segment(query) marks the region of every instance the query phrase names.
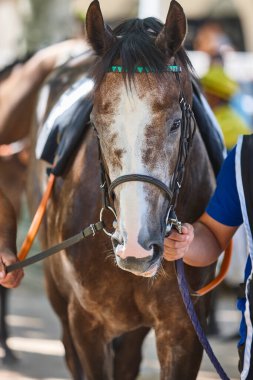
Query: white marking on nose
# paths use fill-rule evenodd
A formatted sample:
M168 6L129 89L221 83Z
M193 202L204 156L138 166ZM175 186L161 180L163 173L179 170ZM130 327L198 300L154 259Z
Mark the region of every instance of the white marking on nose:
M143 216L145 213L145 197L143 193L143 184L138 182L129 182L121 185L120 194L120 217L119 226L121 231L124 231L125 237L125 244L117 246L116 254L123 259L130 256L132 257L141 258L150 257L152 254L152 250L148 251L141 246L138 241L139 234L142 226Z
M143 160L143 147L147 138L146 133L147 126L151 125L153 117L150 96L140 97L137 92L134 85L130 94L123 83L120 93L120 99L116 109L112 124L110 126L110 133L114 133L117 137L117 148L124 149L124 153L121 158L121 168L116 168L110 165L110 158L108 156L109 174L112 181L122 175L135 174L141 174L150 175L147 167ZM152 256L153 250L145 250L138 242L139 235L141 230L146 223L149 206L147 199L147 195L144 190L144 183L135 181L137 182L126 182L121 184L114 190L120 206L120 218L118 222L119 233L125 238L125 244L118 245L116 249L116 254L123 259L127 257L145 258Z

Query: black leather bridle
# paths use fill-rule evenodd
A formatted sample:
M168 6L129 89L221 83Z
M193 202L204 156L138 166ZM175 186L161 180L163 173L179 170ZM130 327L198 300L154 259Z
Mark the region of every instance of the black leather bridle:
M109 177L105 169L104 160L100 145L99 138L98 136L99 155L101 178L101 183L100 187L102 191L102 207L100 215L100 221L103 222L103 213L106 208L113 213L115 218L117 218L115 210L112 204L114 197L114 189L119 185L123 183L135 181L150 183L157 187L164 192L169 202L168 208L166 214L165 224L166 228L166 233L167 235L174 225L181 233L181 223L177 218L175 210L177 203L179 192L181 188L184 175L185 167L196 128L196 123L195 118L190 106L187 102L183 92L179 74L179 72L174 72L175 75L180 88L179 102L182 114L181 121L181 131L177 161L170 185L168 186L158 179L152 176L135 173L121 176L111 182ZM113 234L104 229L104 232L110 236Z

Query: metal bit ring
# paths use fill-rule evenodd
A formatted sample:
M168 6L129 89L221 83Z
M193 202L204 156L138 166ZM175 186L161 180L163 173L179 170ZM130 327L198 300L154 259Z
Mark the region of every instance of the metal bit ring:
M108 206L107 207L103 207L100 212L100 222L104 223L103 222L103 214L105 210L110 210L114 216L116 221L117 221L117 216L114 209L112 207ZM110 232L105 228L103 228L104 233L109 236L111 237L114 234ZM113 222L113 226L114 228L115 221Z

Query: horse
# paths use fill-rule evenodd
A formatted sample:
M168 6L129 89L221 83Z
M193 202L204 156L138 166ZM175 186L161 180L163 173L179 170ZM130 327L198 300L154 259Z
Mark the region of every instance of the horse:
M15 61L0 71L0 188L10 201L15 209L17 219L19 219L22 199L25 193L26 186L28 155L29 157L29 135L37 102L37 97L42 86L47 79L52 76L55 71L59 70L63 71L68 60L88 51L87 45L80 39L72 39L47 47L36 52L27 54L24 58ZM4 363L12 363L15 358L7 343L8 333L6 321L8 296L9 290L0 286L0 343L5 352Z
M75 234L87 226L99 220L100 210L107 234L101 232L45 260L46 289L51 304L61 323L66 362L73 379L104 380L133 380L138 376L142 356L141 349L144 339L151 328L155 331L157 353L161 368L160 375L161 380L195 380L202 360L203 350L194 331L181 299L173 263L163 261L163 244L167 229L167 217L173 201L178 220L193 222L202 214L213 191L215 183L214 174L198 126L193 136L193 118L187 123L190 135L182 136L186 109L191 115L193 73L183 45L187 30L187 22L183 9L177 1L171 0L165 24L153 18L133 19L123 22L113 30L105 24L98 0L94 0L89 6L86 17L86 31L88 40L97 57L90 74L94 84L92 96L93 106L89 123L83 126L85 131L68 163L63 175L56 178L41 233L42 246L46 248L58 243ZM29 170L28 193L30 209L33 213L47 182L46 163L36 161L32 152ZM185 265L186 276L191 288L198 289L213 278L215 265L203 268L195 268ZM201 323L205 327L209 304L209 296L193 299ZM192 144L187 159L184 165L184 179L175 174L182 173L182 165L177 165L184 149L179 141ZM33 128L33 153L38 125ZM101 191L105 194L105 198L101 197ZM177 202L174 193L178 193Z

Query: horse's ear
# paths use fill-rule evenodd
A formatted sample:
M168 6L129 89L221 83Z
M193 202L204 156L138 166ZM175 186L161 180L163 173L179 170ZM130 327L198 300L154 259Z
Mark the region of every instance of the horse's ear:
M185 15L182 6L175 0L171 0L170 7L167 16L165 24L163 28L159 34L156 39L156 46L161 50L167 52L171 56L175 55L182 45L186 36L187 30L187 23Z
M98 0L94 0L90 5L87 12L86 17L86 31L88 40L97 54L101 56L110 48L115 41L116 38L114 37L110 27L105 25L104 21Z

